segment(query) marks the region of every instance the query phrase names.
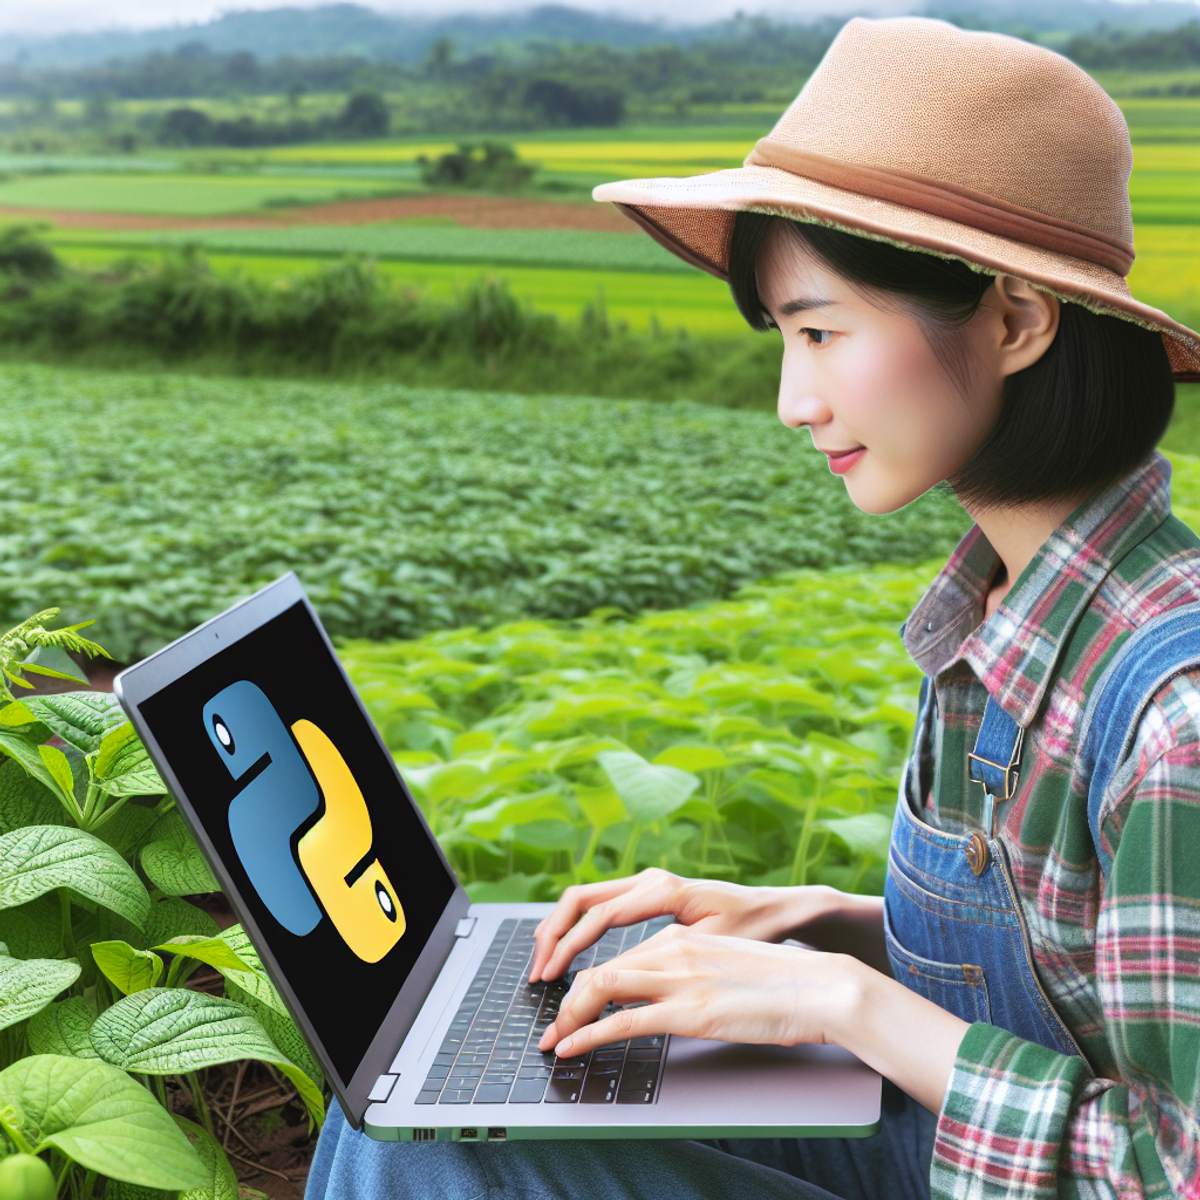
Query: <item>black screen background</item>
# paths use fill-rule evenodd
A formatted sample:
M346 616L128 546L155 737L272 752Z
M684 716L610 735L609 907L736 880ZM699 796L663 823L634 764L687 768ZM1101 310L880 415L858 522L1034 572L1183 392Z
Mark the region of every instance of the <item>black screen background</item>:
M455 886L394 771L305 605L298 603L139 704L139 710L239 893L342 1079L348 1084L452 895ZM246 678L263 689L287 726L304 717L318 725L340 750L363 792L372 817L374 847L403 907L408 927L396 946L379 963L367 964L351 952L326 915L307 936L296 937L279 924L258 897L239 861L228 827L227 810L239 788L209 738L202 719L203 705L222 688ZM292 844L319 818L319 812L293 835Z

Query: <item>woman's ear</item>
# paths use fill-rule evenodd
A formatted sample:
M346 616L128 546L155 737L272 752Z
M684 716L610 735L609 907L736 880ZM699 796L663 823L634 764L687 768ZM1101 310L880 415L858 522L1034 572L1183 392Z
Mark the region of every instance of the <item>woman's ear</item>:
M997 275L990 290L996 352L1001 376L1010 376L1036 363L1048 350L1058 332L1060 303L1056 297L1035 288L1024 280L1007 275Z

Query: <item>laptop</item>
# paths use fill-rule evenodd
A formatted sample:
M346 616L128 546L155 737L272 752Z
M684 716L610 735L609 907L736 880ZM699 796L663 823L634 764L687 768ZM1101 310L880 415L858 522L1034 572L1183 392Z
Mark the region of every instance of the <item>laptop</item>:
M528 984L535 926L553 907L546 903L471 903L343 670L297 577L291 573L118 676L113 687L351 1123L376 1139L396 1141L490 1141L528 1138L868 1136L879 1128L881 1079L839 1046L743 1046L677 1036L638 1038L563 1060L536 1048L576 970L608 960L660 929L670 917L612 930L577 958L563 980Z

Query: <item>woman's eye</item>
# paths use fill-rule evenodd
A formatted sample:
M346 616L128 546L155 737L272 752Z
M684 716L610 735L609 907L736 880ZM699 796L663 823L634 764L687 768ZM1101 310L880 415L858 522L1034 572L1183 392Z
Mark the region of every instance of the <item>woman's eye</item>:
M819 347L827 345L833 335L831 331L808 328L802 328L799 332L808 339L810 343Z

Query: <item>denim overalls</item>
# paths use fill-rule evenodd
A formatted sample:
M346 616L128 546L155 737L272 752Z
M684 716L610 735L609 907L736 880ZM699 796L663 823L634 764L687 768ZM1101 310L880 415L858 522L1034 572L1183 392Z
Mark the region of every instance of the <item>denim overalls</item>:
M932 829L917 817L922 807L917 765L933 732L936 710L935 690L926 679L912 753L901 784L891 843L885 891L884 923L888 954L896 980L967 1022L985 1022L1065 1054L1082 1054L1037 981L1028 933L1012 879L1006 851L1000 839L977 832L965 837Z

